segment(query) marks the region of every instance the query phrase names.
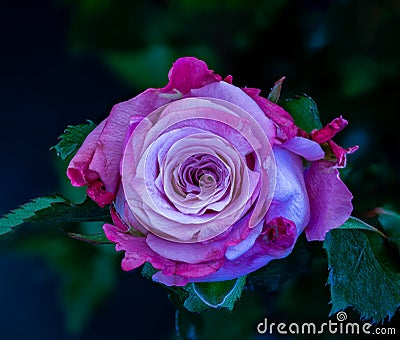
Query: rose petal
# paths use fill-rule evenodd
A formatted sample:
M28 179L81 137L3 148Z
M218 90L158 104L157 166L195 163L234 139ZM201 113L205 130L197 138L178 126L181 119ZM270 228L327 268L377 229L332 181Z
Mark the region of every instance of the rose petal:
M280 146L284 148L306 159L306 160L313 161L318 160L324 158L324 152L319 144L316 142L306 138L296 136L290 139Z
M71 181L73 186L83 186L93 182L98 179L98 174L94 171L89 169L89 165L94 153L97 146L98 140L106 122L106 120L103 120L88 136L85 140L80 148L71 161L68 167L67 171L67 175Z
M351 202L353 196L346 186L339 177L339 173L336 167L332 166L333 163L326 161L318 161L313 163L305 172L305 177L306 185L310 201L311 215L310 221L305 231L308 240L324 240L325 235L328 231L341 225L349 218L353 208Z
M275 135L275 130L272 121L266 118L263 112L253 99L239 88L228 83L224 82L215 82L201 88L190 91L190 96L213 98L221 99L238 106L250 114L257 122L264 131L271 143L273 142Z
M131 100L117 104L113 107L100 136L96 149L90 164L89 169L95 171L99 176L105 186L107 191L112 192L116 191L120 176L120 164L123 153L125 142L124 138L127 134L128 130L137 125L140 120L139 116L144 116L151 112L160 105L163 105L169 102L170 99L160 98L156 89L149 89ZM136 116L134 125L130 126L131 118Z
M227 246L225 245L223 241L217 242L204 242L189 244L179 244L158 237L152 234L147 235L146 242L150 248L158 254L166 258L177 261L195 264L195 263L206 262L211 260L223 258Z
M258 241L266 254L277 256L279 258L286 254L288 249L292 249L297 238L298 232L296 226L294 222L282 216L278 216L273 219L265 224L263 231L257 241Z
M148 174L146 164L153 143L164 132L168 133L168 128L182 121L194 118L193 121L206 119L220 121L233 127L245 137L251 144L258 161L256 171L262 175L257 189L262 187L263 191L258 197L250 223L253 228L264 216L273 193L275 165L267 137L255 121L247 112L232 104L218 99L186 98L158 109L140 123L132 135L127 145L122 166L122 180L127 201L132 211L141 224L159 236L176 242L191 243L207 240L216 236L215 231L220 233L229 228L241 215L241 211L232 203L229 209L224 209L214 217L211 213L207 216L194 216L178 213L163 197L151 196L160 192L157 186L157 181L153 180L150 187L147 186ZM236 202L248 202L250 190L236 190L240 197ZM243 171L240 176L247 176L248 172ZM242 182L248 186L249 180ZM241 168L248 167L244 163ZM209 223L210 228L206 228ZM218 230L213 230L218 226Z
M246 239L253 229L248 227L250 217L249 213L236 223L227 231L223 234L211 240L192 244L188 244L172 242L158 237L149 233L146 241L150 248L158 254L166 258L181 262L194 263L206 262L213 258L214 259L220 259L224 258L225 252L228 246L234 246ZM259 230L258 235L260 231L257 226L255 229Z
M311 138L315 141L319 143L324 143L334 137L334 136L348 125L348 122L340 116L339 118L335 118L332 122L322 128L318 130L313 130L311 133Z
M110 209L110 213L112 220L114 224L120 231L124 232L128 232L130 228L120 217L118 213L114 207L111 207Z
M112 203L115 198L115 194L111 192L107 192L104 187L103 183L100 181L96 181L91 183L88 187L87 191L87 195L101 207L103 208L107 205Z
M177 275L166 275L159 271L152 276L153 281L161 283L167 286L184 286L189 282L188 278Z
M160 256L152 251L147 245L144 237L138 237L128 233L122 232L119 228L109 224L105 224L103 228L107 238L116 244L116 251L125 251L125 256L121 264L123 270L126 271L132 270L140 266L146 262L150 262L155 268L164 268L166 265L173 266L173 262Z
M249 250L254 244L257 238L260 234L262 229L262 224L260 223L257 227L253 228L247 237L241 242L236 245L228 247L226 252L225 255L228 260L233 260L240 256Z
M223 264L225 260L222 258L196 264L191 264L187 263L177 262L172 266L166 266L162 271L163 274L168 275L178 275L189 278L194 278L203 277L213 273L217 271Z
M265 219L276 223L284 221L291 221L290 228L296 228L297 233L290 231L291 236L280 243L277 243L284 246L274 250L270 247L266 250L262 235L258 237L254 245L241 255L230 260L227 255L227 260L221 268L216 272L203 278L191 280L189 281L216 281L232 279L247 274L260 268L272 260L287 256L292 250L298 235L304 230L310 219L310 208L303 173L304 172L301 158L287 150L277 146L273 148L277 167L276 187L274 197Z
M222 78L211 70L209 70L206 63L193 57L185 57L177 60L173 65L170 71L168 76L170 80L168 85L163 88L163 92L166 92L176 90L183 94L185 94L191 90L202 87L213 82L219 82Z
M86 185L100 178L108 192L115 193L119 180L119 167L124 147L125 141L121 136L127 136L128 130L133 131L131 121L132 117L137 117L136 121L140 121L139 117L144 117L156 109L168 103L181 97L181 93L177 95L176 90L182 93L186 93L191 89L203 86L207 84L221 80L220 76L214 75L204 62L194 58L189 57L178 59L174 64L169 73L169 82L163 89L149 89L129 100L115 105L108 118L99 125L88 137L69 165L67 173L73 185L78 186Z
M359 146L355 146L345 149L338 145L334 142L331 140L329 140L328 143L337 160L336 166L341 168L346 166L346 156L347 154L351 154L356 151L358 150Z
M103 228L108 239L116 244L116 251L125 251L125 255L122 261L121 266L124 271L130 271L140 266L146 262L151 263L154 268L163 270L154 277L156 281L170 285L184 285L189 280L186 278L191 278L200 277L211 274L220 268L224 262L224 258L215 259L197 264L192 264L172 261L161 256L153 252L148 246L144 237L138 237L126 232L122 232L119 228L109 224L105 224Z
M281 217L270 222L266 227L274 226L280 230L275 239L267 238L264 231L257 239L253 246L245 253L231 261L227 260L219 270L207 276L198 278L193 278L189 281L196 282L207 282L227 280L233 279L250 273L264 266L272 260L285 257L292 252L297 237L297 231L293 222Z
M259 106L263 111L266 116L274 122L277 128L276 135L276 139L279 143L284 142L296 136L299 132L299 128L295 124L292 116L281 107L274 103L262 97L257 95L258 96L252 97Z
M266 220L271 220L277 217L282 216L289 220L293 221L298 229L299 233L305 228L309 221L310 217L310 209L308 196L304 179L304 170L302 161L300 157L280 147L273 147L277 169L276 187L272 202L266 216Z

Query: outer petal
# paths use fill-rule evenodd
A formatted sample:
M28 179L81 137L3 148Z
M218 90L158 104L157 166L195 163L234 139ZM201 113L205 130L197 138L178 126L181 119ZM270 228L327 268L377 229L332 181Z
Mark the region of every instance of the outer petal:
M148 247L144 237L136 236L122 230L121 226L117 226L105 224L103 228L108 239L116 244L116 251L125 251L125 255L121 265L123 270L128 271L132 270L147 262L151 263L154 268L162 270L155 275L154 280L168 285L184 285L188 282L188 278L194 278L206 276L218 270L223 264L225 260L224 258L216 259L196 264L174 261L165 258L156 253Z
M89 169L96 172L104 184L107 191L112 192L116 191L120 176L119 169L124 147L125 141L124 137L127 136L128 129L130 129L132 119L134 119L136 125L140 118L146 116L157 108L171 101L173 99L163 97L160 90L153 89L149 89L134 98L124 102L115 105L112 110L100 135L95 152L90 164Z
M89 166L96 148L101 133L107 120L103 120L88 136L85 140L81 147L71 161L68 167L67 171L67 175L71 181L73 186L83 186L93 182L98 179L98 174L94 171L89 169Z
M225 255L228 260L233 260L240 256L249 250L254 244L257 238L260 234L262 229L262 224L259 224L259 225L251 230L251 231L244 240L236 245L231 246L227 248Z
M180 98L191 89L197 88L222 79L214 74L203 61L191 57L178 59L174 64L169 73L170 80L166 87L159 89L149 89L130 100L115 105L108 118L99 125L88 137L69 165L67 174L75 186L87 185L98 179L104 184L107 192L115 193L119 180L119 167L122 155L126 136L131 124L132 116L137 124L139 117L144 117L161 106Z
M291 221L282 217L278 217L265 224L263 233L258 237L254 245L247 252L231 261L227 260L221 268L213 274L203 277L190 279L190 281L197 282L217 281L233 279L240 276L245 275L258 269L265 265L272 260L286 257L293 249L297 236L297 231L293 221ZM269 232L271 227L277 231L273 235Z
M115 198L116 194L109 192L106 191L102 182L100 181L96 181L91 183L90 184L87 189L87 194L93 201L97 202L99 206L103 208L104 207L109 204L112 203Z
M180 262L192 264L206 263L215 260L223 260L224 258L237 257L249 249L254 244L255 240L259 235L262 228L261 224L252 229L248 227L248 222L251 214L247 214L227 231L223 234L211 240L203 242L191 244L185 244L168 241L158 237L152 234L148 234L146 241L149 247L155 252L165 258ZM228 247L231 248L229 257L225 253Z
M334 137L334 136L348 125L348 122L340 116L339 118L335 118L332 122L322 128L318 130L315 130L311 132L311 138L315 141L319 143L324 143Z
M163 270L158 272L153 275L152 279L157 282L170 286L174 285L177 286L183 286L190 282L194 279L201 277L206 276L211 273L213 273L221 267L225 259L220 259L216 260L193 265L193 264L178 263L174 269L174 271Z
M174 64L172 68L169 73L169 77L170 81L168 85L162 90L165 92L172 91L176 90L183 94L185 94L191 90L202 87L213 82L221 81L222 78L218 75L214 74L214 72L207 67L206 63L193 57L187 57L178 59Z
M148 234L146 241L149 247L157 253L162 256L170 259L194 264L195 263L204 262L216 259L220 259L224 257L226 246L224 248L223 242L196 243L190 244L180 244L163 239L152 234Z
M162 271L159 271L152 276L153 281L161 283L168 286L184 286L189 282L188 278L177 275L173 275L169 276L163 274Z
M255 101L263 111L266 116L274 122L277 128L276 135L276 139L280 142L284 142L299 134L299 128L295 124L292 116L281 107L262 97L254 94L253 98ZM245 92L249 93L248 91Z
M307 190L309 195L311 211L311 216L310 221L305 231L308 240L324 240L325 235L328 231L341 225L349 218L353 208L351 202L353 196L346 186L339 177L339 173L336 167L332 166L332 163L327 161L319 161L314 163L305 171L305 178Z
M294 222L297 228L299 233L302 232L308 223L310 218L310 211L309 200L306 187L304 180L304 175L303 164L301 158L291 152L280 147L276 147L273 149L277 166L277 174L275 194L271 205L266 216L268 221L280 216L282 216Z
M280 146L310 161L320 160L320 159L324 158L324 152L319 144L309 139L301 137L294 137Z
M166 259L153 252L147 245L144 237L138 237L126 232L122 232L120 228L106 223L103 228L108 239L116 244L116 251L125 251L125 256L122 262L122 269L126 271L132 270L140 266L146 262L150 262L156 268L162 268L166 266L166 264L173 265L173 262Z
M336 165L338 167L345 167L346 165L346 156L347 154L351 154L356 151L357 151L359 147L357 145L346 149L343 148L331 140L327 141L331 149L337 160Z

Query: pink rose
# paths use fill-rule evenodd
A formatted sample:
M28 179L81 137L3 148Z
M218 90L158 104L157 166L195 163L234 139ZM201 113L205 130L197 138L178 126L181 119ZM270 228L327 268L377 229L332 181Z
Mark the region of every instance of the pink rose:
M341 116L325 127L308 134L296 126L291 116L279 106L259 96L259 90L232 86L230 77L223 79L207 68L205 62L189 57L177 60L171 69L167 86L160 89L149 89L128 101L115 105L110 114L87 138L69 165L67 173L74 186L88 185L87 194L101 206L110 204L114 225L104 224L104 230L109 240L116 243L116 249L126 251L121 268L131 270L147 262L160 271L153 275L153 280L169 285L184 285L189 282L229 280L249 273L265 265L271 260L285 257L291 252L300 233L304 230L308 240L323 240L327 231L344 223L352 211L351 194L339 177L337 168L345 165L346 153L354 152L355 148L343 149L330 139L348 123ZM330 154L328 158L319 144L325 144Z

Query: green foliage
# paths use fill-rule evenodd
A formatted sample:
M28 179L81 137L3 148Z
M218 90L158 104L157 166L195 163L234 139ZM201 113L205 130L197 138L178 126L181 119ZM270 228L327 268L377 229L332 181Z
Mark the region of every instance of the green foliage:
M193 313L198 313L203 312L209 309L211 307L203 301L194 290L193 288L193 284L189 284L182 288L178 288L177 292L180 298L183 302L183 306L189 311Z
M97 221L106 221L110 220L109 208L101 208L94 202L88 198L83 202L79 204L74 203L59 195L53 195L36 198L0 218L0 237L8 234L12 232L14 228L24 223L30 222L45 223L65 223L74 222Z
M330 272L328 281L330 285L332 304L331 315L350 306L360 313L362 318L380 322L393 316L400 304L400 258L398 248L392 244L380 233L368 231L363 225L357 225L356 219L351 219L347 228L340 228L330 231L324 242L324 247L327 252ZM356 227L351 230L351 226Z
M165 286L171 293L170 298L177 308L185 307L189 311L195 313L199 313L207 310L211 307L216 309L223 308L227 309L231 311L234 307L235 303L240 297L243 291L246 281L246 276L243 276L236 279L216 282L203 282L189 283L183 287L177 287L173 286L169 287ZM150 263L146 262L142 268L142 275L149 279L158 271Z
M63 160L67 159L67 158L75 153L82 144L89 133L92 132L96 125L93 121L88 120L88 123L74 126L69 125L64 132L59 138L60 139L59 143L51 148L52 149L56 150L58 156Z
M285 77L283 77L277 81L271 89L271 90L267 98L269 100L275 103L278 103L279 100L282 87L282 85L285 79Z
M319 116L319 112L316 104L314 100L310 97L306 95L296 96L293 98L278 101L280 106L281 105L285 110L289 112L294 119L296 125L303 129L308 133L315 129L320 129L322 126Z
M375 210L378 215L378 220L384 229L389 238L396 244L400 247L400 214L397 212L389 208L384 207L375 209Z
M64 199L60 196L57 195L53 196L42 197L34 199L30 202L23 205L17 209L12 211L4 216L0 220L0 236L11 233L13 228L36 217L38 211L51 208L54 204L59 203L63 203Z
M367 223L355 217L351 216L350 216L348 220L342 225L341 224L340 229L354 229L370 231L380 234L382 237L387 238L387 236L378 229Z
M183 287L177 287L173 288L174 293L179 297L180 304L177 307L181 304L189 311L194 313L198 313L206 311L211 307L217 309L222 308L232 311L236 301L240 298L245 284L246 278L245 276L233 280L217 282L190 283Z
M153 275L158 271L158 270L153 267L149 262L145 262L145 263L142 268L141 274L148 279L151 280Z
M232 310L236 301L240 298L247 278L243 276L236 279L227 281L215 282L205 282L193 283L193 290L201 300L207 305L214 308L223 307Z
M108 240L104 233L103 232L92 234L83 234L71 232L69 232L65 233L72 238L89 243L98 244L112 244L112 242Z

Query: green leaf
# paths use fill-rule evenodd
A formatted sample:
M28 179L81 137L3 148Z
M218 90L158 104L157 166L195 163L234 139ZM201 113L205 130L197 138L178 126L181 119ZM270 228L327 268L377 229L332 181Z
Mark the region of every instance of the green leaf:
M46 209L51 208L53 204L63 203L65 199L60 196L57 195L53 196L47 196L34 199L30 202L23 205L7 214L0 219L0 235L8 234L8 233L12 232L12 228L29 221L29 220L34 219L38 211Z
M84 124L73 126L69 125L65 130L63 134L59 137L60 141L59 143L51 148L52 149L56 150L58 156L63 160L67 159L70 155L74 154L83 143L88 134L93 131L96 125L93 121L88 120L88 124Z
M145 277L150 280L152 280L152 276L156 273L157 273L158 270L153 267L149 262L145 262L142 268L141 274Z
M276 103L279 101L282 85L285 79L285 77L282 77L275 83L270 92L267 99L274 103Z
M392 317L400 305L400 259L398 250L391 247L389 242L378 234L358 229L342 229L338 228L329 232L324 242L324 247L328 255L329 271L328 281L330 285L332 304L331 315L350 306L360 313L362 318L379 322Z
M388 237L378 229L355 217L351 216L350 217L344 224L339 227L341 229L352 229L365 230L377 233L383 237L386 238Z
M203 312L211 308L224 308L232 310L236 301L240 298L246 281L246 275L233 280L216 282L188 283L185 287L163 286L171 292L170 297L171 301L178 309L182 307L182 305L189 311L195 313ZM150 263L146 262L142 268L142 275L149 279L158 271Z
M224 307L230 310L232 310L236 301L240 298L246 281L246 276L243 276L236 279L227 281L213 282L206 282L192 283L193 287L193 290L201 300L207 305L214 308Z
M282 100L279 101L279 105L283 107L286 111L290 113L294 120L297 126L309 133L313 130L323 128L319 116L319 112L316 104L314 100L310 97L306 95L301 96L296 96L293 98Z
M391 209L387 207L383 207L381 208L377 208L373 211L378 215L378 220L381 225L392 241L400 248L400 214Z
M0 236L6 235L12 232L14 228L24 223L30 222L51 223L85 222L88 221L109 221L110 219L109 208L101 208L94 202L88 198L82 203L78 204L72 202L60 195L53 195L36 198L0 218Z
M203 301L196 293L193 288L193 284L189 282L189 284L182 288L178 288L176 291L177 293L180 297L181 301L183 301L183 306L189 311L195 313L200 313L205 311L209 309L211 307Z
M89 243L96 244L112 244L112 242L108 240L104 233L88 234L83 234L71 232L66 232L67 235L72 238Z
M260 286L267 291L274 291L279 290L283 283L294 277L298 276L300 274L308 271L310 267L310 261L311 257L308 248L307 249L308 244L303 234L297 241L292 253L288 256L282 259L273 260L265 266L248 275L247 282L250 286Z

